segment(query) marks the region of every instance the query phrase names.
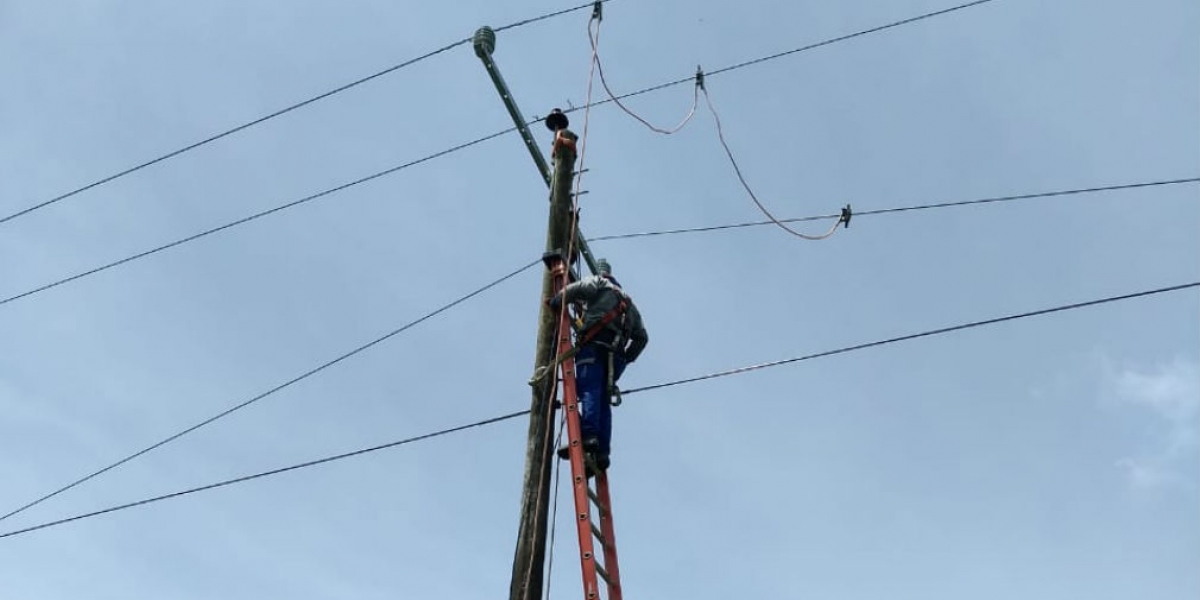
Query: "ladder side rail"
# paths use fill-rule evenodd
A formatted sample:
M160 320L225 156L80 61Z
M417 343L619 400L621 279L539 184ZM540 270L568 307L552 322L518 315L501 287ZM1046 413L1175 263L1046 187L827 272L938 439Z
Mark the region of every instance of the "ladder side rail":
M609 576L608 580L608 600L622 600L622 591L620 582L614 525L612 517L612 504L609 492L609 484L607 471L596 474L596 493L603 508L598 511L604 542L603 546L604 566Z
M558 355L568 357L561 362L562 384L562 404L566 417L576 524L580 551L581 571L585 600L598 600L599 593L594 546L591 530L590 508L586 470L583 453L581 424L575 377L575 359L570 353L572 348L570 317L565 308L559 320L558 343ZM562 290L567 278L565 266L561 260L555 264L556 289Z

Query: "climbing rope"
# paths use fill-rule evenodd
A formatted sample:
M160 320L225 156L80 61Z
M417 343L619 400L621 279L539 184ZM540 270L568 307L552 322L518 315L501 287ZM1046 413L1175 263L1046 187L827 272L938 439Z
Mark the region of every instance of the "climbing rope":
M550 521L550 541L547 553L548 563L544 587L545 591L545 600L550 600L555 542L556 538L557 508L559 495L560 471L562 461L558 460L554 469L554 491L552 497L552 507ZM559 428L554 447L560 447L563 434L566 427L566 413L564 412L560 415Z
M579 194L584 168L584 162L593 88L593 82L597 64L597 36L593 39L587 88L587 93L582 134L578 140L579 156L575 172L575 186L572 196L571 221L569 239L563 258L567 263L565 267L569 275L571 267L571 260L577 252L575 248L579 211L578 206ZM535 524L540 517L541 491L545 484L545 469L539 476L538 495L535 511ZM547 421L553 419L554 403L553 399L556 394L558 384L557 377L550 386L551 400L548 404ZM598 1L594 4L592 16L588 23L589 36L591 37L591 23L600 21L602 13L602 2ZM561 325L567 317L568 305L565 299L561 304L557 324ZM559 343L556 335L555 344L555 355L551 369L556 369L561 360ZM557 510L558 466L557 461L554 470L555 475L554 512ZM532 577L533 563L531 562L525 576L525 587L527 590ZM554 449L561 443L562 430L561 425ZM556 182L551 181L551 190L556 186ZM558 139L554 141L557 148ZM565 419L565 411L561 417Z

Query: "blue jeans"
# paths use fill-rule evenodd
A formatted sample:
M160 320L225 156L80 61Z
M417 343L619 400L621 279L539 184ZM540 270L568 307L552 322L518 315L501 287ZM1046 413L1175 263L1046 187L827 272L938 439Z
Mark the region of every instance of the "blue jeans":
M612 423L608 391L608 374L609 358L612 353L608 348L594 344L586 344L580 349L575 360L577 393L581 416L582 438L596 437L599 442L599 453L607 455L610 451ZM613 382L618 381L626 366L625 360L618 355L613 357Z

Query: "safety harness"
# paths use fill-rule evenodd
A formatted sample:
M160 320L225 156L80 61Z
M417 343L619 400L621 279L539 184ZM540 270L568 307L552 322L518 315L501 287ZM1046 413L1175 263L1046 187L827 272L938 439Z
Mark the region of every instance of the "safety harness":
M595 323L583 331L579 331L582 327L582 316L574 322L577 332L576 343L570 351L557 357L553 364L537 368L528 383L533 386L544 377L552 368L556 368L563 361L576 355L583 346L594 341L597 336L607 328L614 331L614 337L610 342L596 342L607 347L607 388L610 405L616 406L621 404L621 394L614 381L614 362L615 350L622 348L629 335L630 325L627 318L627 311L631 302L621 288L606 279L607 289L617 294L619 298L618 303Z
M614 331L614 339L602 345L608 346L606 372L606 389L608 402L613 406L619 406L622 400L620 391L615 382L615 366L614 362L616 351L622 348L629 334L629 323L626 315L630 302L624 292L617 286L606 280L609 290L619 295L618 303L586 331L577 336L577 348L591 342L608 327ZM619 324L612 326L619 319Z

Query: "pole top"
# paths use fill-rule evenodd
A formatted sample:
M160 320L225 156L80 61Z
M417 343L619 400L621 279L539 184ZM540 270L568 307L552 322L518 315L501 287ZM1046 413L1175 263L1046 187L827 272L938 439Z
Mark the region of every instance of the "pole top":
M484 58L491 55L495 51L496 36L494 30L487 26L483 26L476 31L473 37L473 44L476 55L480 58Z
M569 119L560 108L554 108L548 116L544 120L546 127L553 132L556 132L561 129L566 129L569 125Z

